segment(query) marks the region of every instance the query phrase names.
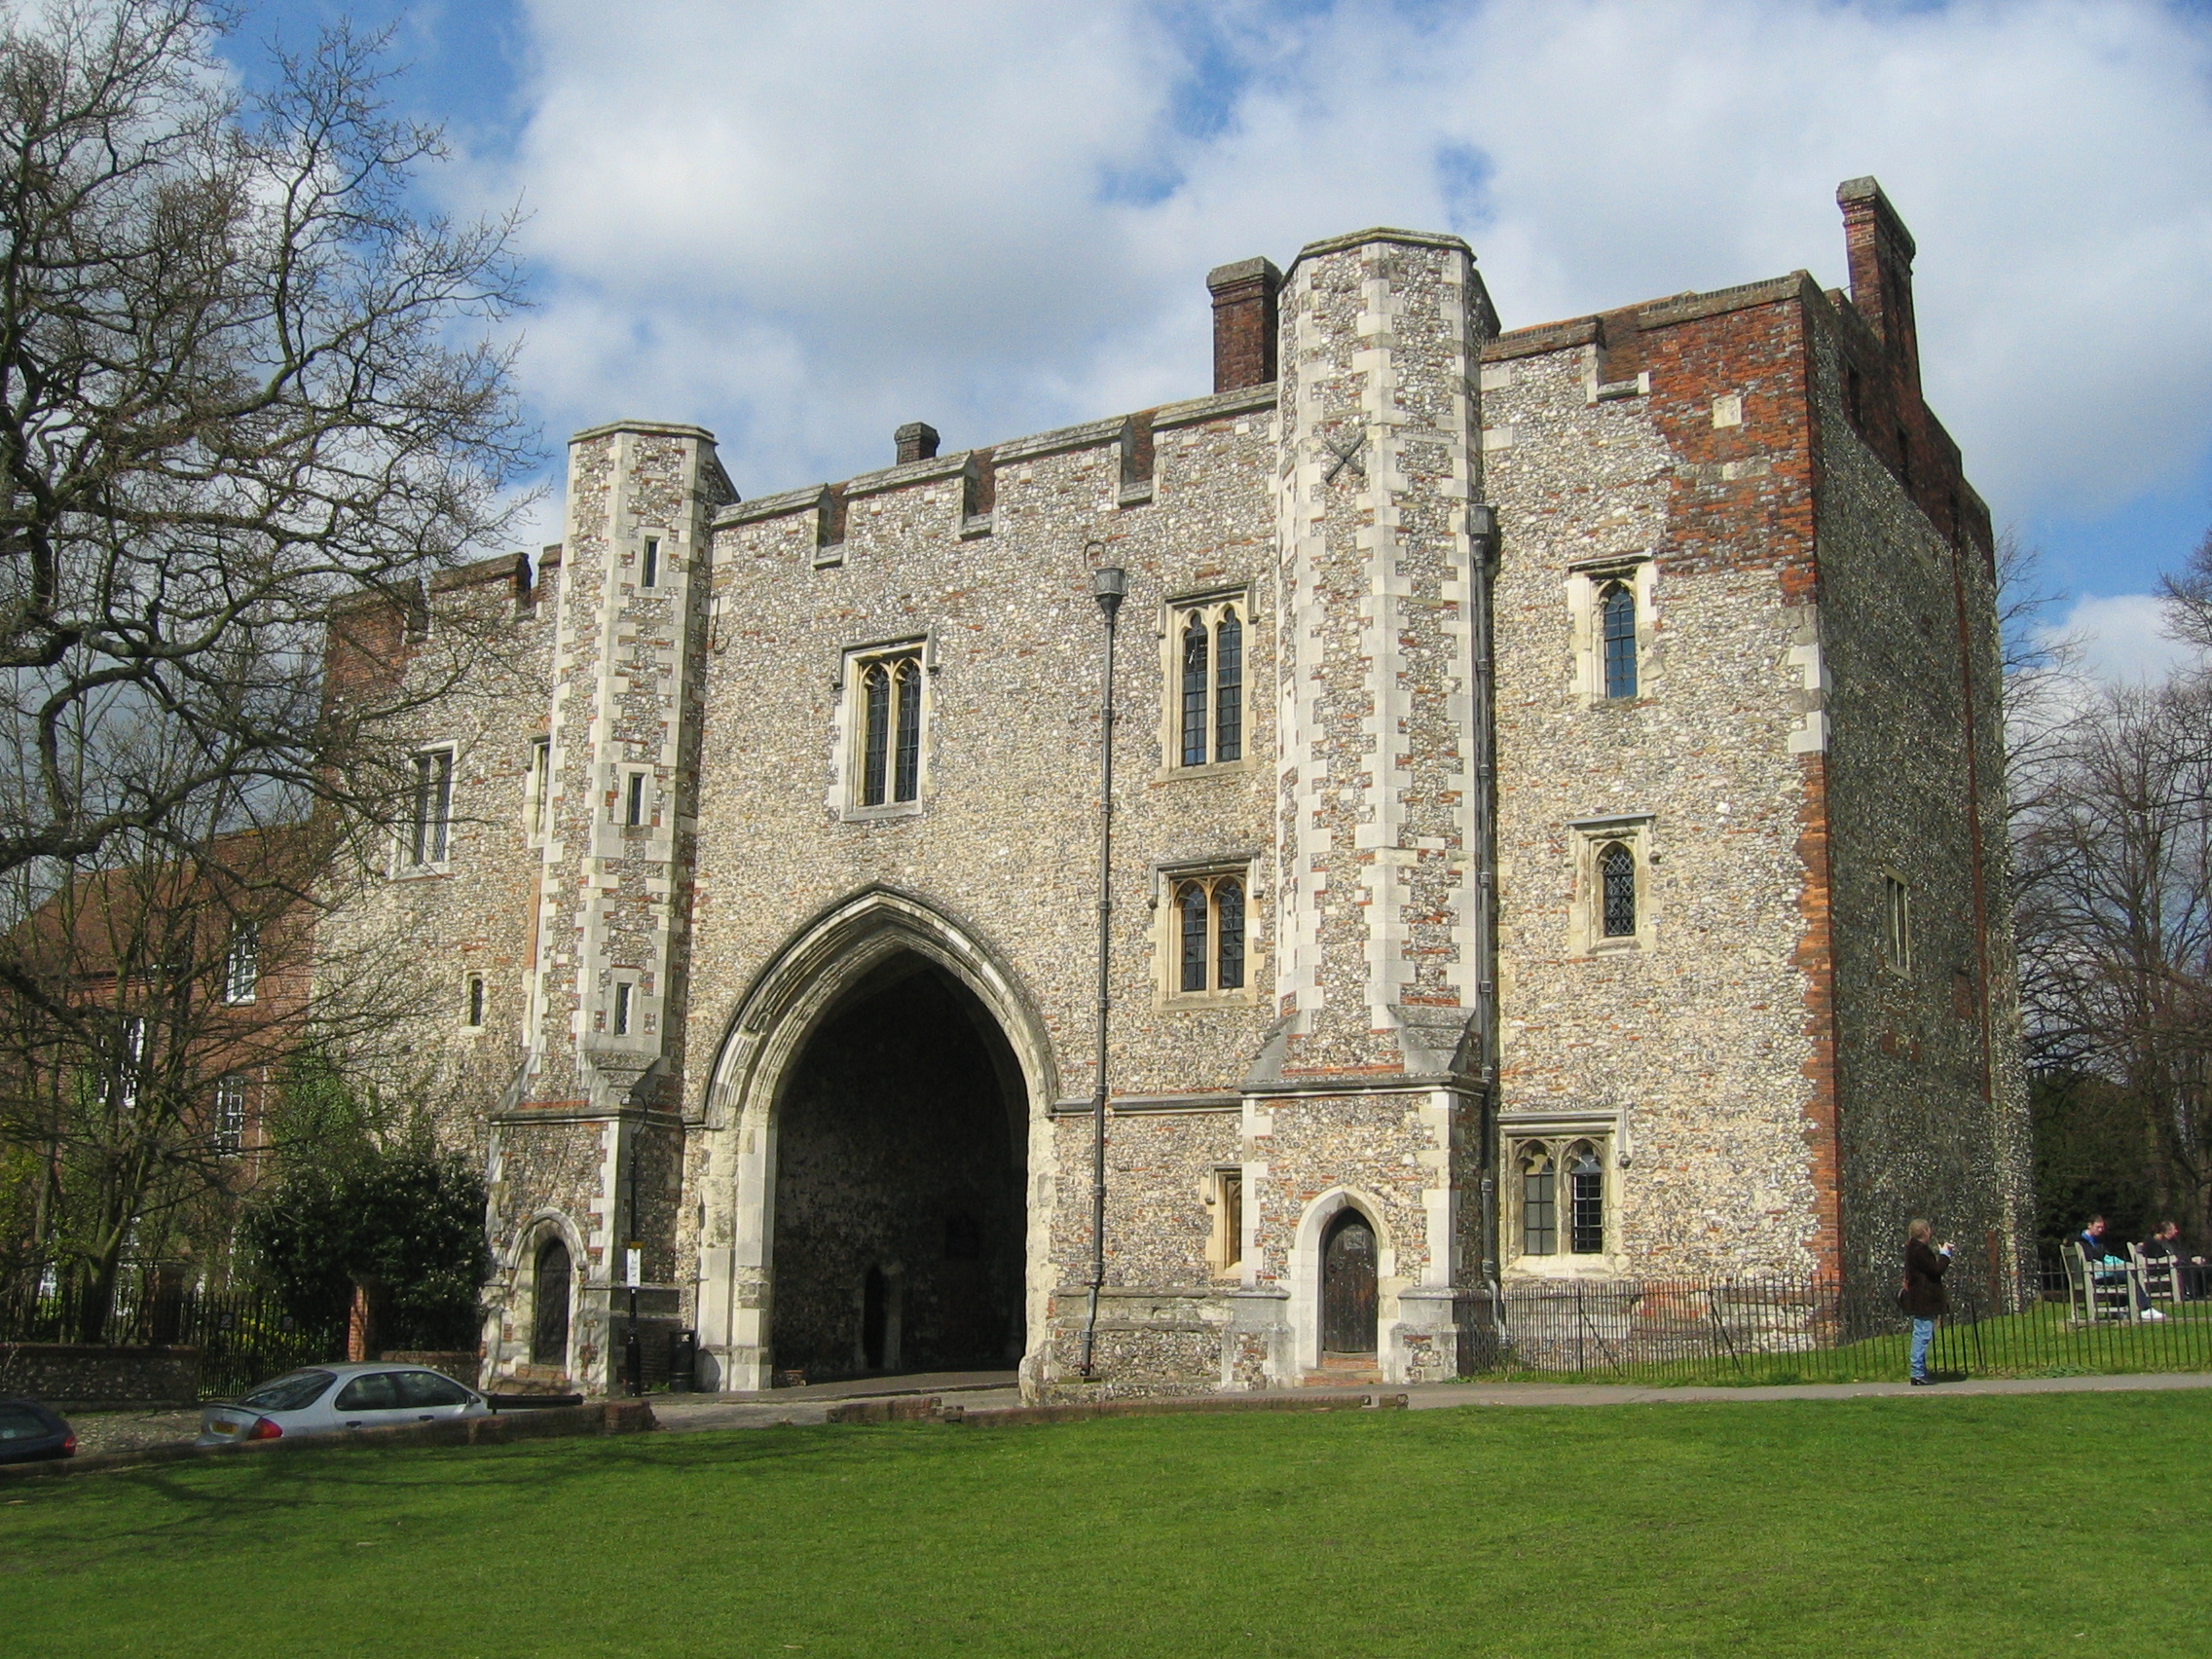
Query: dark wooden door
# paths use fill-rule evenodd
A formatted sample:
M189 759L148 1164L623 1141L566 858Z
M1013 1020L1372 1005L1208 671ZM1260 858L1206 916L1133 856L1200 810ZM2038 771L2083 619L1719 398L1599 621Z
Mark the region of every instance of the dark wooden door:
M1322 1348L1325 1352L1365 1354L1377 1351L1377 1252L1374 1232L1365 1217L1355 1210L1346 1210L1332 1221L1324 1239L1322 1274Z
M538 1256L535 1276L533 1336L531 1347L533 1364L565 1366L568 1354L571 1283L571 1262L564 1242L557 1239L547 1244Z

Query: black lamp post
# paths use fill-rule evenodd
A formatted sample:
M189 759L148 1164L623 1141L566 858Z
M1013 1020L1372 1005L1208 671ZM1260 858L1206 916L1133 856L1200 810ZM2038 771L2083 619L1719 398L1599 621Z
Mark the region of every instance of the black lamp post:
M1086 1322L1080 1370L1086 1380L1093 1378L1095 1339L1101 1290L1105 1274L1106 1123L1108 1088L1108 1023L1110 1007L1112 819L1113 815L1114 660L1117 616L1127 588L1126 572L1117 566L1099 566L1092 571L1092 591L1104 620L1100 780L1100 830L1096 1007L1096 1047L1094 1076L1091 1212L1092 1253Z

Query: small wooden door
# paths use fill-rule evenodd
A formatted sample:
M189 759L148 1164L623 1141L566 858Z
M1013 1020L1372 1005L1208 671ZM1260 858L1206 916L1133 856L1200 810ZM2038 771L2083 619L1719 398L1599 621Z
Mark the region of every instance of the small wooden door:
M535 1272L534 1317L531 1350L533 1364L566 1367L571 1321L571 1263L566 1244L557 1238L544 1246L537 1259Z
M1356 1210L1346 1209L1333 1219L1324 1237L1322 1272L1322 1350L1327 1353L1371 1354L1377 1351L1377 1253L1375 1235L1367 1219Z

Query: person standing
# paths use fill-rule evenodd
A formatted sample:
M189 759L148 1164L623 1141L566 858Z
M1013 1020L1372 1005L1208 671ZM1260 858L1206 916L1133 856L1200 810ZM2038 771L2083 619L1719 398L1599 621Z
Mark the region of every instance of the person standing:
M1951 1261L1952 1245L1946 1241L1939 1250L1932 1245L1933 1226L1926 1219L1914 1219L1909 1225L1904 1253L1904 1282L1899 1301L1901 1309L1911 1318L1910 1383L1915 1386L1930 1385L1927 1358L1937 1319L1948 1311L1948 1301L1942 1278Z

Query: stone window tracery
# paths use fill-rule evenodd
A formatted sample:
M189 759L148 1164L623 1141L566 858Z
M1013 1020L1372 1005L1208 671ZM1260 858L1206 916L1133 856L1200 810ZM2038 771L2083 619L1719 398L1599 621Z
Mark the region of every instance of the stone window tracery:
M1245 756L1245 604L1241 594L1172 603L1168 634L1172 714L1166 738L1174 769L1183 770L1240 762Z
M915 643L856 654L849 659L848 674L855 688L850 701L850 754L854 756L847 810L873 812L918 807L926 756L926 712L924 645Z
M1608 1186L1609 1137L1602 1135L1548 1135L1510 1142L1509 1165L1514 1176L1508 1188L1513 1212L1508 1221L1508 1235L1516 1240L1519 1257L1528 1262L1608 1255L1611 1241Z
M1248 999L1248 866L1240 862L1233 866L1166 872L1163 980L1165 997L1172 1003Z
M1576 955L1597 955L1644 949L1653 943L1655 929L1650 882L1657 856L1653 841L1653 820L1649 813L1629 813L1568 823L1573 859L1573 895L1568 911L1568 949Z

